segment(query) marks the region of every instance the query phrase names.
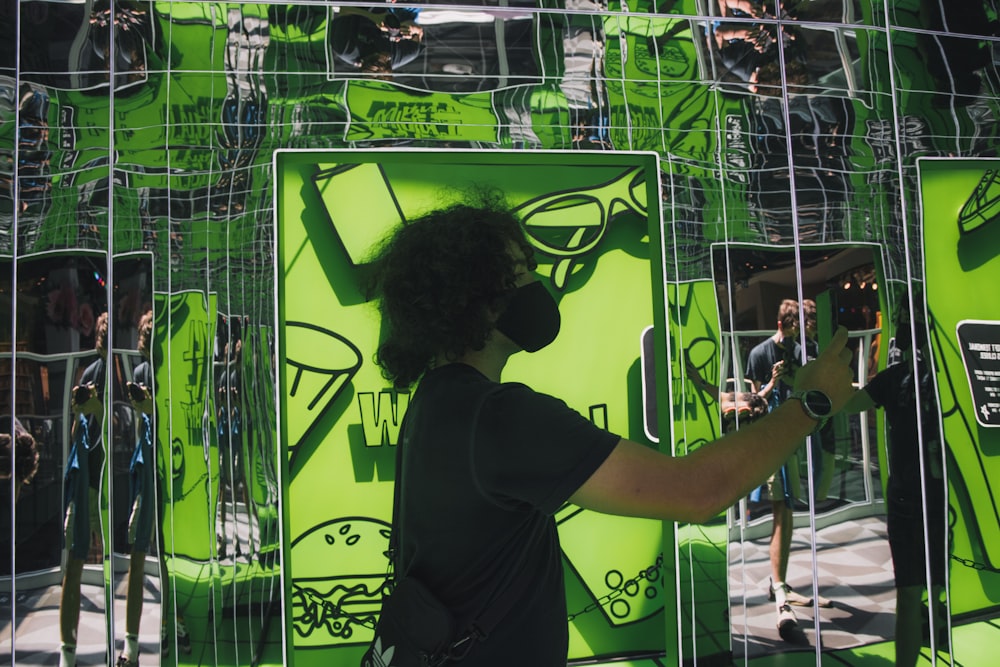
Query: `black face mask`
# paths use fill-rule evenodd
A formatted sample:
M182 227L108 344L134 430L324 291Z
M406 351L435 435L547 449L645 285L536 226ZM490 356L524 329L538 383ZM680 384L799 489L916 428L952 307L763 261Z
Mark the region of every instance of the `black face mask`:
M534 352L543 348L552 342L559 333L561 318L556 302L541 282L534 281L516 289L505 310L496 323L496 329L527 352Z

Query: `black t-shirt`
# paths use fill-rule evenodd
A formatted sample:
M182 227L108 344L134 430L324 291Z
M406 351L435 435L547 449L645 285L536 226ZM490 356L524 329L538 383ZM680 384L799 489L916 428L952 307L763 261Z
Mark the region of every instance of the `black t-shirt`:
M532 582L487 641L478 644L462 663L464 667L484 667L529 664L535 667L565 665L568 648L568 628L560 547L553 515L605 460L620 438L593 425L558 399L535 392L522 384L495 384L469 365L453 364L427 372L407 409L402 438L403 475L399 516L400 572L418 577L462 620L477 615L514 576L531 576ZM475 428L474 444L470 447L474 408L485 395Z
M151 365L148 360L144 360L135 367L133 374L133 378L134 382L146 388L152 393L153 382Z
M914 384L912 360L905 360L878 373L864 388L877 405L884 408L888 425L888 457L889 467L888 494L898 500L918 502L921 497L920 466L918 455L920 450L917 423L916 391L919 385L921 392L921 399L924 463L925 472L929 490L939 495L943 492L943 481L941 477L941 440L938 426L936 397L932 388L930 371L925 363L918 364L919 381Z

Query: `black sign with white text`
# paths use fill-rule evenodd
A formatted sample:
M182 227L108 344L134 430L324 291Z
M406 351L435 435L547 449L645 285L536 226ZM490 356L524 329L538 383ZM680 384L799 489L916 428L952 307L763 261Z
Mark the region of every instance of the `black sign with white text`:
M984 427L1000 427L1000 322L992 321L975 321L967 320L958 323L956 329L959 343L976 413L977 422Z

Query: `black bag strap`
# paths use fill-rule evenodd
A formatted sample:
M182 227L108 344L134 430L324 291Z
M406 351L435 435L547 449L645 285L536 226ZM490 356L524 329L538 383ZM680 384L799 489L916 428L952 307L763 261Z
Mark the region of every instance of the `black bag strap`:
M451 643L441 661L462 659L477 641L482 641L489 637L493 630L513 608L515 603L528 588L533 578L522 571L526 554L522 552L520 559L512 570L512 575L497 593L485 604L483 609L469 622L459 636ZM394 572L397 568L398 546L398 517L402 487L402 450L403 436L396 450L396 475L394 487L392 526L389 542L389 560ZM476 401L469 434L470 452L474 446L476 429L481 409L487 398L503 386L498 384L482 394ZM405 434L405 423L400 435Z

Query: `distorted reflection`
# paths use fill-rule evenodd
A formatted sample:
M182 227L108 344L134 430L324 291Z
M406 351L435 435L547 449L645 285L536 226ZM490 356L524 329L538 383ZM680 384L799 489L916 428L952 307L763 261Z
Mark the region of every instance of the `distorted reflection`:
M12 488L11 496L15 506L25 485L29 485L37 473L39 458L38 448L34 437L17 418L11 418L6 424L12 426L10 432L0 433L0 483L8 483Z
M877 407L884 408L888 425L888 452L889 474L886 495L887 527L892 560L896 594L894 637L896 665L911 666L916 664L926 632L932 647L948 647L948 633L944 594L948 549L946 540L947 510L944 475L945 466L943 440L940 433L938 408L931 369L928 323L922 313L911 319L909 303L900 303L893 318L894 337L891 343L889 366L869 379L844 410L856 412ZM912 296L915 303L922 304L922 295L916 291ZM925 609L923 598L926 593L928 602Z
M156 387L153 350L154 318L152 307L152 259L150 254L121 254L115 258L112 321L114 360L111 377L115 387L112 418L111 509L113 588L116 601L115 610L114 652L121 667L131 667L138 663L140 652L148 663L160 650L160 604L165 568L160 527L162 520L156 398Z
M249 551L248 547L251 506L248 499L248 487L246 471L247 453L244 449L243 429L249 426L243 408L242 397L244 393L242 369L243 360L242 319L238 317L227 318L220 316L216 345L219 355L215 363L216 399L216 418L218 427L219 481L218 500L217 555L220 560L239 558ZM232 518L227 531L227 516ZM241 534L240 528L241 522L246 530ZM230 545L235 553L229 554Z
M996 37L1000 31L1000 25L995 17L991 20L987 13L986 4L980 0L957 0L945 3L928 0L919 0L919 18L923 28L931 32L923 32L917 35L917 40L926 69L933 81L931 105L939 108L953 106L964 107L974 103L982 91L983 77L987 75L985 68L993 62L990 45L983 40L938 35L934 32L946 31L957 34Z
M17 115L16 152L11 145L0 145L0 197L11 201L20 218L16 236L12 232L11 210L5 213L5 223L0 228L0 248L7 252L11 250L16 239L29 243L37 237L40 228L39 219L51 208L51 159L53 154L50 139L49 117L50 103L49 93L43 86L27 83L19 84L12 78L0 75L0 118L7 127L14 126L13 119ZM15 193L15 172L17 184Z
M720 5L721 19L706 26L710 74L724 92L742 105L742 130L732 136L746 139L732 144L733 180L748 182L747 204L758 225L756 236L771 243L788 243L794 238L808 242L827 242L839 239L852 192L850 139L855 115L852 99L859 96L860 58L853 31L821 25L823 21L839 21L855 13L838 1L782 6L780 23L765 7L735 2ZM806 27L799 21L812 22Z
M217 315L214 365L214 404L217 439L217 475L212 487L216 498L215 520L216 552L220 593L218 600L223 618L217 630L219 637L238 637L249 647L251 658L256 655L259 636L266 626L271 601L275 591L275 574L277 542L275 504L277 493L273 445L267 408L262 403L262 391L274 386L271 370L261 364L271 356L261 346L260 332L255 330L248 315ZM237 661L243 660L241 648L235 647ZM245 615L248 622L236 622Z
M214 436L206 409L211 409L212 330L215 318L208 312L212 302L198 291L183 291L166 297L156 293L154 300L153 368L159 420L156 424L163 455L162 491L164 572L162 577L163 622L160 648L164 663L183 665L198 664L203 651L215 652L218 626L222 615L217 601L219 581L213 573L214 531L213 481L217 479L218 459L212 460ZM162 401L170 401L171 411L164 410ZM170 363L155 363L169 358Z
M216 217L237 215L245 211L246 198L252 188L251 169L266 132L268 117L268 94L264 79L264 58L270 39L268 17L250 7L229 9L227 13L225 64L227 93L222 108L219 161L220 175L214 185L209 207L211 214Z
M855 422L840 418L826 422L768 483L750 495L736 517L731 552L734 635L742 637L736 654L752 657L767 651L809 647L820 641L826 649L856 644L858 626L890 638L890 629L880 626L880 612L891 587L878 563L878 550L885 551L878 466L874 442L860 432ZM728 246L716 250L713 255L724 341L721 387L728 391L749 391L767 397L770 410L790 394L795 367L816 356L837 325L849 328L858 376L864 379L879 307L873 254L870 248L803 250L797 258L791 250ZM840 568L842 548L872 553L872 572ZM864 276L869 282L845 289L844 275ZM821 532L813 537L808 530L808 515L815 514ZM860 532L868 535L868 540L844 540L838 536ZM825 623L821 639L816 636L819 618ZM814 543L818 553L814 563L811 552ZM797 301L800 286L805 299ZM815 577L820 591L812 589Z
M349 78L363 80L381 79L419 90L468 93L527 83L539 73L532 56L531 31L533 13L515 3L505 7L485 6L480 8L449 9L446 5L402 6L362 6L350 5L330 9L327 18L329 25L326 36L331 78Z
M670 284L710 283L723 291L668 305L710 313L690 351L705 384L725 394L722 404L698 394L697 408L721 418L748 387L745 368L752 345L776 334L775 314L783 298L816 303L818 348L836 321L850 327L860 385L888 366L880 332L898 332L871 285L920 281L924 268L917 159L997 156L1000 142L998 7L979 0L794 0L762 3L743 0L588 0L311 4L27 0L0 7L0 304L12 317L0 343L0 483L0 589L4 606L0 661L51 664L61 644L83 664L106 664L133 650L126 635L136 635L142 662L245 664L282 651L265 640L281 628L278 444L275 406L272 156L276 149L415 147L656 151L662 158L661 206L671 254L662 271ZM888 564L882 516L879 410L864 410L829 424L799 456L799 484L786 584L804 597L829 596L821 637L811 636L813 607L793 607L806 642L832 648L915 636L911 616L894 617L906 628L885 627L896 605L890 571L867 572L878 582L865 592L830 564L840 543ZM794 647L781 639L769 593L771 502L765 492L732 527L739 547L715 539L716 559L681 597L702 628L732 630L736 654L752 657ZM130 532L132 460L151 451L157 464L155 504L148 545ZM986 571L948 608L971 616L997 597L988 558L970 562ZM539 206L533 235L570 254L586 247L541 220L574 209L556 198ZM992 166L967 204L976 225L990 225L996 174ZM958 535L993 512L977 510L984 483L951 509ZM725 596L726 547L733 562L731 618L699 612L696 602ZM145 280L142 299L123 291L108 300L107 252L115 252L115 274ZM151 308L154 320L148 385L138 342L138 318ZM961 268L980 268L995 256L981 233ZM150 388L153 405L128 400L127 381ZM814 244L877 244L877 250L819 250ZM108 318L113 349L99 352L101 314ZM809 508L817 516L817 536L800 532ZM900 609L914 610L909 583L899 589ZM568 255L559 264L565 277L582 265ZM729 242L728 263L712 253L716 242ZM818 592L806 551L816 545ZM645 203L618 198L617 209L640 210ZM118 263L121 252L153 255ZM975 431L969 451L990 439ZM807 243L799 256L784 247Z
M135 347L139 361L121 364L123 369L131 367L131 380L125 380L125 397L133 412L122 411L121 415L116 414L114 428L122 433L122 440L130 435L134 445L130 456L116 447L113 454L116 458L114 468L117 473L127 459L127 485L118 483L117 474L113 490L113 508L122 507L121 497L127 511L117 516L113 523L125 529L128 554L128 567L125 579L125 592L124 635L117 663L118 667L132 667L138 664L140 625L143 619L147 554L154 555L161 552L154 542L154 527L162 513L157 510L157 454L155 421L154 380L151 365L150 348L153 331L153 313L151 309L144 312L136 324L137 336ZM146 625L158 630L158 624L147 621ZM153 635L159 641L158 633ZM155 597L151 602L159 602Z
M422 41L424 28L417 24L421 10L396 7L382 7L364 8L347 6L342 8L333 22L330 36L332 53L340 60L362 73L378 75L390 73L416 59L425 47Z
M144 3L125 0L99 0L93 5L89 19L89 30L83 45L79 50L79 59L73 70L81 73L79 87L86 89L97 87L108 82L113 71L115 76L114 87L117 92L147 81L149 67L147 45L154 44L154 24L150 19L149 10L141 8Z
M573 130L571 141L574 148L599 150L613 148L609 132L610 118L601 56L604 52L604 24L599 16L570 14L566 17L562 32L562 51L563 55L562 74L559 86L569 108L568 124ZM593 11L601 9L601 4L589 0L568 0L565 8L580 11Z
M114 399L108 394L108 311L102 303L93 330L95 358L89 362L73 385L69 397L70 443L63 476L64 545L67 551L62 584L62 595L59 601L60 663L63 667L73 667L76 663L81 604L87 600L82 593L84 563L103 565L108 539L105 517L108 505L107 498L105 422L106 412ZM58 319L61 311L68 314L71 324L78 273L74 272L67 275L50 295L50 319ZM54 330L57 340L49 343L49 353L58 353L77 348L70 331ZM62 334L70 334L68 342Z

